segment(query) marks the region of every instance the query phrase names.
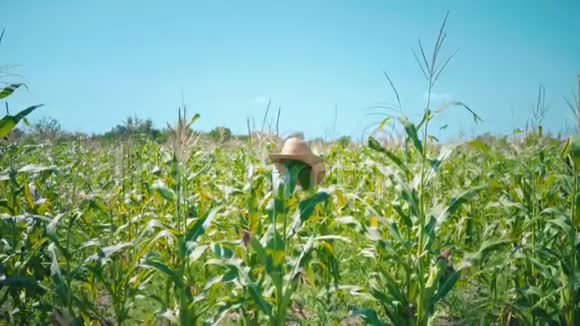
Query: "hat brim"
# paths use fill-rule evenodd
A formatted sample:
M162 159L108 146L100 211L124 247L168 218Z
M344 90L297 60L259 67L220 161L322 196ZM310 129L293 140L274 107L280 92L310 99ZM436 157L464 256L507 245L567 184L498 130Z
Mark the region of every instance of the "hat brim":
M281 161L288 160L297 160L305 163L312 167L313 166L321 162L321 158L313 154L301 155L276 154L269 154L270 159L272 163L280 163Z

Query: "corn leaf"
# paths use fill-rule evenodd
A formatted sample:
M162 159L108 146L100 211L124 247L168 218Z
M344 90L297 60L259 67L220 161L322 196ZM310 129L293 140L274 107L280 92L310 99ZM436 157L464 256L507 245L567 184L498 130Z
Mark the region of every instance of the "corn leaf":
M418 136L417 130L415 125L410 122L407 118L403 117L402 116L399 120L400 122L403 126L406 132L408 137L412 142L417 151L422 155L423 153L423 145Z
M28 108L20 112L14 116L8 115L3 117L0 121L0 138L6 137L18 123L26 116L32 112L43 105L37 105Z
M177 196L174 190L161 184L156 184L151 188L158 192L160 196L164 199L169 202L175 202L177 198Z
M187 242L191 241L194 242L205 232L216 216L218 212L219 212L225 207L219 206L212 209L203 217L197 220L193 226L188 232L185 238Z
M263 297L260 290L259 289L258 285L254 283L253 283L248 286L248 290L251 297L256 304L259 309L268 316L272 316L272 307Z
M382 322L379 318L377 313L373 310L371 309L355 309L351 311L351 315L354 316L359 317L365 320L365 322L373 326L382 326L386 325L386 324Z
M368 146L372 149L383 154L399 167L402 170L406 173L410 173L407 167L403 162L402 159L392 152L381 145L375 138L371 137L369 137L368 142Z
M25 84L19 83L16 84L12 84L0 90L0 99L3 99L9 96L17 89Z
M184 286L183 281L176 272L167 265L164 263L159 261L153 260L145 260L140 266L152 268L164 274L170 278L175 285L179 287L183 287Z

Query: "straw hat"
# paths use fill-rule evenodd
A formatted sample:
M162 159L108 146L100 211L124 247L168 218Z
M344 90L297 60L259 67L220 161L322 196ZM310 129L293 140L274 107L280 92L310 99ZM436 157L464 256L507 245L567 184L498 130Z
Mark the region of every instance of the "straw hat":
M296 160L304 163L311 167L311 177L312 185L317 185L321 182L325 175L325 167L321 158L313 153L307 143L303 140L297 137L291 137L286 140L280 153L273 153L269 154L271 162L279 166L282 161L287 160Z

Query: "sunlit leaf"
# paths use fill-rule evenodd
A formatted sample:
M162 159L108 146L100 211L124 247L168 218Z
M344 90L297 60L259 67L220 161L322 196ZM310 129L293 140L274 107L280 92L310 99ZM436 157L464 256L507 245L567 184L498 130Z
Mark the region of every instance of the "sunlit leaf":
M0 99L6 98L7 97L11 95L15 90L24 85L24 84L19 83L17 84L12 84L3 88L4 89L0 89Z
M256 284L250 284L248 288L249 293L251 297L261 311L268 316L270 316L272 312L272 307L263 297L261 293L261 292Z
M142 264L141 262L141 266L146 267L152 268L162 273L169 277L172 281L172 282L178 286L183 286L183 281L175 271L167 265L165 263L158 261L150 259L146 259Z
M406 166L403 162L401 158L400 158L395 154L382 146L377 140L372 137L369 137L368 142L368 146L372 149L378 152L382 153L386 156L394 163L400 168L404 171L408 173L408 170Z
M321 191L310 197L304 200L299 203L300 218L302 222L306 221L307 219L311 217L315 209L318 204L327 202L329 197L329 193Z
M13 116L9 115L3 117L0 121L0 138L2 138L9 134L12 129L26 116L36 109L43 105L37 105L28 108L24 110Z
M177 196L174 190L162 184L157 184L152 187L152 188L160 194L162 198L170 202L175 202L177 198Z
M188 232L186 236L186 241L190 241L194 242L205 232L216 216L223 208L223 206L219 206L212 209L203 217L197 220L193 226Z
M22 167L18 170L19 173L30 174L37 174L45 172L56 172L57 168L53 166L45 166L33 164L29 164Z
M408 137L412 142L417 151L422 154L423 152L423 144L420 140L418 136L417 130L415 125L410 122L407 118L401 117L399 120L403 126L406 132Z

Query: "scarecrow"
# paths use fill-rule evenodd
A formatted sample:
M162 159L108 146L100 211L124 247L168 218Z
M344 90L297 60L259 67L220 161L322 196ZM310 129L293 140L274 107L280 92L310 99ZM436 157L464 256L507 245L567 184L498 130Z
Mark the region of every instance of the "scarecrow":
M269 154L270 159L274 167L274 173L280 176L284 176L288 173L292 180L296 180L297 184L304 190L308 190L320 184L325 175L325 166L321 158L314 154L306 142L302 139L298 137L291 137L286 140L280 153L273 153Z

